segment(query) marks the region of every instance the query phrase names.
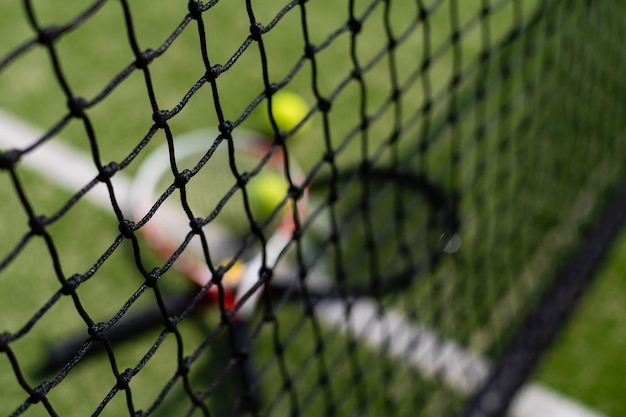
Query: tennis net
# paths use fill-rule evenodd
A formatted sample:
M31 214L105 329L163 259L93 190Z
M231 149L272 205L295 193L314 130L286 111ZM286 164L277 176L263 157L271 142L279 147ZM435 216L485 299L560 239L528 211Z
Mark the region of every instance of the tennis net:
M1 6L0 107L41 128L41 133L9 129L6 121L0 149L0 233L0 381L5 392L0 408L2 415L357 415L502 416L588 285L623 220L624 197L624 60L620 42L626 29L620 18L625 7L615 2L555 0L347 0L165 2L95 1L86 7L71 1L61 6L27 0ZM286 212L294 225L289 238L271 260L272 222L257 221L251 200L253 179L276 161L287 183L274 219ZM140 217L133 214L128 186L159 151L165 179ZM170 252L164 257L143 232L170 205L182 210L184 222ZM252 258L256 249L263 255L255 286L233 308L223 278ZM217 256L226 239L213 237L229 206L237 206L238 235L232 255L224 264ZM214 276L201 287L190 286L181 267L195 241L201 247L200 262ZM284 90L299 94L308 108L286 129L275 105ZM254 167L242 168L240 142L250 134L267 144ZM254 306L242 345L237 339L238 311ZM185 162L185 140L202 135L196 156ZM196 194L221 193L208 207L195 205ZM217 166L227 175L225 180L201 174ZM58 146L71 148L80 160L58 151ZM314 288L318 280L326 286L321 294ZM206 292L219 294L209 303ZM306 214L297 209L306 199Z

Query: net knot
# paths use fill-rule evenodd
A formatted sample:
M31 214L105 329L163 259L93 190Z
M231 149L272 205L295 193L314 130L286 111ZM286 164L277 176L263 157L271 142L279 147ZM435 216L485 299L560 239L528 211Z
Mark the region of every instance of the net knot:
M219 265L215 270L215 271L212 275L211 279L211 283L212 283L218 286L221 285L225 272L226 274L226 269L224 265Z
M284 381L283 386L284 390L287 392L291 391L293 388L293 380L290 378L289 378Z
M117 378L117 382L116 387L119 390L126 390L128 387L131 380L134 375L133 374L133 370L128 368L122 372Z
M155 288L160 278L162 273L160 268L157 267L152 270L148 274L145 278L145 285L149 288Z
M265 92L267 97L269 97L276 93L279 89L279 87L276 83L272 83L268 85L267 86Z
M67 104L70 111L71 116L75 118L80 118L84 117L84 110L88 105L87 100L81 97L75 96L68 99Z
M337 190L333 188L331 189L330 189L327 197L327 201L329 205L336 203L339 198L339 194Z
M48 219L44 216L34 216L30 218L29 223L31 230L35 235L40 236L44 235L45 233L45 227L48 223Z
M351 73L351 78L352 78L358 81L362 81L362 72L360 68L355 68Z
M188 2L188 8L190 15L191 18L195 20L200 20L204 8L202 3L198 1L192 0Z
M202 228L204 224L204 219L202 218L194 218L194 219L190 221L189 225L191 229L191 230L194 234L199 235L202 233Z
M174 182L174 186L177 188L181 188L187 184L191 178L192 177L191 172L189 169L185 169L179 173L178 174L175 178Z
M362 27L361 21L358 20L354 18L350 18L348 22L348 27L350 31L354 34L358 34L361 31Z
M54 26L50 26L45 28L40 29L38 33L38 42L43 45L47 46L51 46L57 38L61 35L62 31L59 27Z
M279 146L283 146L286 142L287 136L287 134L288 133L279 131L279 132L276 133L274 137L274 143Z
M389 143L392 144L397 143L401 136L400 130L398 129L397 129L392 132L392 133L389 140Z
M139 69L146 69L148 65L152 62L157 55L157 52L151 49L146 49L145 51L140 54L137 58L135 62L135 66Z
M460 85L462 80L463 80L463 75L459 73L455 73L450 83L450 87L455 89Z
M48 392L50 387L50 383L48 381L44 381L38 386L34 388L30 394L30 397L29 402L33 404L36 404L42 401L46 396Z
M114 162L112 162L104 166L102 166L99 172L98 179L101 182L105 182L109 180L119 169L119 165Z
M256 220L252 220L250 224L251 233L257 236L262 236L263 234L263 223L260 222Z
M241 189L243 189L250 179L250 173L246 172L244 172L239 176L237 178L237 186Z
M168 332L173 333L175 333L177 329L176 328L177 322L176 318L172 317L167 317L164 321L163 323Z
M226 138L230 138L233 128L232 123L229 121L223 121L223 122L219 124L218 129L222 135Z
M295 185L291 184L289 188L288 193L293 199L298 200L301 198L304 193L304 191L302 188Z
M402 91L400 89L396 88L397 89L394 89L392 93L391 98L394 101L399 101L399 100L402 95Z
M327 99L323 98L319 98L317 106L318 108L321 112L326 113L330 111L331 107L331 101Z
M292 240L297 241L301 239L303 235L303 229L299 227L297 228L295 228L292 234Z
M318 340L316 344L315 345L314 353L317 355L321 355L324 351L325 349L325 345L323 340Z
M73 294L78 286L81 280L81 276L77 274L74 274L73 276L63 282L62 290L62 294L67 296Z
M224 70L222 66L218 64L215 64L217 65L214 65L205 73L205 77L208 82L211 82L217 79L221 74Z
M162 129L166 127L167 125L167 120L169 119L170 115L168 111L166 110L159 110L154 112L152 118L155 123L157 128Z
M307 45L305 45L304 52L305 57L309 59L313 59L317 49L314 44L310 43L307 43Z
M19 160L21 156L22 152L16 149L0 152L0 170L7 170L13 167Z
M398 41L394 38L390 38L388 42L387 49L390 51L394 50L397 46L398 45Z
M181 376L185 376L189 374L191 369L192 362L192 358L188 357L185 357L180 363L178 372Z
M131 239L134 235L135 222L131 221L132 220L125 219L119 224L118 228L123 237L127 239Z
M323 160L328 163L333 164L335 160L336 155L335 152L328 150L330 151L325 152L323 156Z
M106 328L106 324L104 323L95 323L88 327L88 333L90 337L93 341L97 341L99 342L103 340L104 338L104 332Z
M255 41L260 41L263 33L264 29L263 25L257 22L250 26L251 39Z
M265 283L269 283L271 280L273 276L273 269L268 267L264 265L265 266L262 266L259 272L259 275L261 282Z
M4 333L0 333L0 353L7 352L9 343L13 340L13 336L11 333L7 332L2 332Z
M422 113L424 114L429 114L433 107L433 103L432 100L426 100L424 103Z
M427 9L424 7L420 7L419 14L419 19L422 20L426 20L429 14L428 9Z

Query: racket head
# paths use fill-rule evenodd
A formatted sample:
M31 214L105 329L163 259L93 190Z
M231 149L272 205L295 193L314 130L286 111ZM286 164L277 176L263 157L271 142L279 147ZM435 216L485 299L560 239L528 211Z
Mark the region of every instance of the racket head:
M309 263L318 265L324 272L315 274L307 283L308 294L316 298L332 297L341 293L356 296L368 295L377 297L387 293L401 291L409 287L421 277L436 270L445 256L457 251L460 244L459 232L460 223L457 211L458 195L433 181L425 175L397 167L369 167L355 166L338 171L333 175L321 175L313 179L311 186L311 197L329 200L326 196L334 194L336 202L331 205L324 202L323 214L311 220L312 224L308 224L315 243Z
M252 222L266 236L272 236L281 224L293 222L293 211L289 209L291 202L288 192L289 183L285 171L284 155L279 148L273 147L261 134L238 130L232 133L232 146L214 130L198 130L175 138L173 144L173 156L179 176L174 175L172 167L172 152L167 144L161 145L146 158L137 172L130 190L130 210L142 236L157 255L200 287L207 286L212 277L211 270L221 266L227 271L224 275L227 290L234 290L242 273L236 264L250 260L261 248L261 244L252 231ZM282 200L266 219L256 219L251 211L245 208L242 187L253 187L260 177L269 171L285 179L285 188ZM300 169L293 161L289 161L290 176L294 186L300 186L304 178ZM306 204L306 189L298 203L298 209ZM194 232L194 222L201 225L202 236ZM239 175L238 179L232 171L231 164L235 165ZM244 176L249 179L243 185L241 180Z

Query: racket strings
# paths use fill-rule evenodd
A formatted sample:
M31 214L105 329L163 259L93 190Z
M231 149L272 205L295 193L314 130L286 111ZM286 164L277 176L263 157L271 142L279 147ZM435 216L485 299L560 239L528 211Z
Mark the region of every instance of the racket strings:
M258 233L271 234L278 222L275 215L264 223L257 222L245 206L242 191L239 185L241 177L250 177L249 184L262 169L277 171L273 165L259 165L260 154L248 152L237 152L236 163L243 174L238 179L232 173L227 159L215 157L197 162L199 157L206 158L206 154L200 153L178 158L177 162L180 167L189 167L191 174L185 185L185 193L181 197L188 205L190 211L201 224L210 251L215 251L213 258L218 261L225 258L237 258L246 259L259 247L258 238L254 238L255 230L259 229ZM177 180L169 172L163 174L155 188L166 190L157 201L161 205L167 205L167 212L155 221L164 234L173 240L182 242L187 233L192 232L184 204L171 196ZM202 239L194 239L191 251L195 257L203 256L204 251L198 246Z

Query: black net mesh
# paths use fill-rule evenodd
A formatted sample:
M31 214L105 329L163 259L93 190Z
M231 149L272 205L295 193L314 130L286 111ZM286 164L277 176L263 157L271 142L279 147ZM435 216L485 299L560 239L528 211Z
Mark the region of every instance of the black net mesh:
M90 5L26 0L0 5L0 216L0 414L14 416L329 415L500 415L572 308L598 263L621 222L619 188L624 179L626 88L621 40L626 31L621 2L553 0L350 0L165 2L95 1ZM220 208L202 214L189 207L194 177L220 159L234 186L222 201L240 205L245 234L238 257L257 245L265 257L256 284L233 312L222 277L238 263L213 259L212 225ZM288 181L282 203L296 224L289 243L275 263L268 258L271 225L256 221L247 182L277 157ZM127 206L127 183L149 155L162 145L169 146L168 181L142 219L134 219ZM159 257L141 233L165 200L183 208L188 218L183 234L190 236L168 257ZM238 168L235 144L242 131L261 130L262 115L273 108L265 133L270 143L257 171ZM205 243L202 261L214 276L203 288L193 287L173 266L193 239ZM283 129L272 102L285 90L300 94L309 108L289 129ZM187 132L213 128L192 170L177 160L177 143ZM259 292L263 295L243 331L236 312ZM331 284L322 295L306 286L322 275ZM308 192L309 207L305 216L294 209ZM219 292L218 301L206 308L206 290ZM301 166L304 179L297 180L293 160ZM212 152L222 143L227 153ZM199 187L212 188L210 177Z

